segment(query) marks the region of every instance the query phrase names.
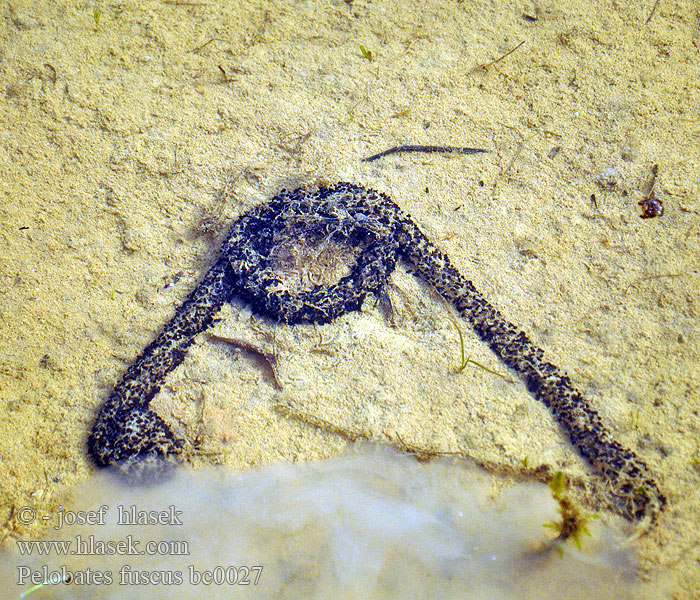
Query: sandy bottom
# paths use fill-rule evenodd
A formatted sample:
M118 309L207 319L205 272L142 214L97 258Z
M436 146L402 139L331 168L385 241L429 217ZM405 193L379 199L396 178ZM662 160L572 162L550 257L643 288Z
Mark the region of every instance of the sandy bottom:
M691 0L617 6L589 0L567 6L471 2L276 2L93 4L12 1L1 13L0 126L0 278L0 525L6 546L42 535L93 471L84 446L95 412L124 371L210 266L230 220L283 188L347 180L390 194L487 298L545 349L549 360L565 369L623 443L648 461L668 499L667 509L653 527L640 526L635 544L641 578L669 581L674 598L693 598L700 579L698 417L700 197L698 22ZM606 492L557 429L550 416L462 323L466 355L497 374L472 364L458 375L459 341L452 312L425 286L400 267L387 290L389 301L323 326L284 327L258 320L240 303L225 307L212 331L276 352L281 390L259 357L202 335L156 399L158 408L188 442L188 459L195 467L222 463L233 469L334 456L359 437L420 453L460 455L514 478L542 479L560 468L569 475L580 501L595 509ZM359 159L402 142L484 147L491 153L473 156L395 155L367 164ZM665 214L643 220L638 202L651 195L651 184Z

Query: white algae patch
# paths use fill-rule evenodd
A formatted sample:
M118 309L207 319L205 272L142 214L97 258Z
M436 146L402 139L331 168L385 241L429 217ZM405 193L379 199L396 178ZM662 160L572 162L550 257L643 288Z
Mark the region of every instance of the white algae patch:
M45 540L68 542L69 554L60 556L58 544L43 546L21 546L32 555L6 554L2 557L2 597L15 598L41 581L70 577L71 584L44 585L30 594L30 598L266 598L499 598L628 598L653 597L635 576L631 550L611 527L595 523L580 552L571 544L564 544L562 555L546 541L553 534L542 525L557 518L556 506L546 485L531 483L513 485L496 494L493 477L467 464L437 460L422 464L409 457L371 448L345 457L304 464L277 464L237 474L221 470L180 471L166 483L142 488L121 485L109 474L99 473L79 490L75 505L64 509L62 529L51 529ZM146 525L118 524L119 520L160 521ZM75 519L94 523L66 525Z

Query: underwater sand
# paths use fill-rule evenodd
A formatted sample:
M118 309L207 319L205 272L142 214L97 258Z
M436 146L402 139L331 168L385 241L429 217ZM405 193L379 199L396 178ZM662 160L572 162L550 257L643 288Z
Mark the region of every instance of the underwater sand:
M623 443L647 461L668 497L667 511L636 540L640 575L652 581L670 580L674 598L693 598L700 578L700 488L698 399L700 208L699 28L694 2L660 2L649 20L652 5L581 2L567 6L464 2L231 2L228 6L156 1L141 4L12 2L3 9L1 27L0 230L3 251L0 257L0 521L6 546L41 535L92 471L84 446L95 412L122 373L165 322L213 261L230 220L284 187L348 180L386 192L404 207L482 293L565 369ZM329 325L287 328L253 319L241 304L226 307L213 331L275 350L280 366L281 392L259 359L202 336L157 398L159 409L191 444L193 465L225 464L233 469L334 456L357 436L421 451L464 455L496 472L535 478L539 466L563 470L577 483L581 501L594 508L605 492L539 404L464 325L466 354L506 378L471 366L458 376L459 343L450 310L427 288L399 267L388 290L392 312L373 306ZM396 155L368 164L358 159L405 142L478 146L493 152L477 156ZM660 166L655 190L666 210L661 218L641 220L638 204L654 164ZM42 517L22 525L16 510L30 505ZM525 41L495 65L477 70Z

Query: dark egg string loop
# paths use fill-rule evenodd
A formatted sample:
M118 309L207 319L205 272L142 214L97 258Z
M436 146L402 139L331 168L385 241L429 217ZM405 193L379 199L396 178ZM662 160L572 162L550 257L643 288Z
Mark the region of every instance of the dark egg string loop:
M98 466L115 465L131 478L151 478L177 462L182 446L165 422L148 407L169 373L182 362L196 335L208 328L222 304L236 297L246 301L255 313L292 325L299 323L325 323L361 307L367 294L380 294L399 259L405 262L444 299L448 300L501 361L520 376L530 393L545 405L573 445L612 491L608 499L619 513L630 519L655 516L666 501L644 460L617 442L599 415L573 385L568 376L544 358L544 351L531 342L528 336L502 316L452 264L448 256L429 241L408 214L384 194L349 183L340 183L312 191L301 189L285 191L235 220L223 245L220 257L156 338L130 366L100 410L88 441L88 450ZM286 289L273 257L281 245L313 243L329 239L352 247L356 256L348 274L333 283L295 292Z

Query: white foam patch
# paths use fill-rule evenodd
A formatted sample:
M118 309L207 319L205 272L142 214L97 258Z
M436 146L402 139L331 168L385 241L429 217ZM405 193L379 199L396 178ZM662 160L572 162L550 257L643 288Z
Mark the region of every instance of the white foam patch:
M549 534L542 524L557 519L556 505L546 485L530 483L514 485L491 499L491 477L472 466L440 460L422 464L409 457L369 447L349 456L305 464L278 464L237 474L221 470L179 471L174 478L162 485L141 488L122 486L109 474L99 473L83 486L71 511L84 511L95 520L104 515L104 524L66 526L50 532L44 541L65 541L74 553L82 542L86 555L58 555L58 546L44 546L50 554L41 556L36 545L30 555L3 554L0 589L4 598L16 598L47 577L71 574L73 583L41 586L28 598L174 599L205 598L388 598L569 599L653 597L635 577L632 553L609 526L595 525L592 537L584 539L582 552L565 543L562 557L555 549L543 550ZM161 555L105 555L97 545L104 540L122 544L111 549L147 551L148 541L161 542ZM161 513L168 524L133 526L116 522L120 512L149 516ZM169 585L149 585L155 576ZM208 584L200 577L212 577Z

